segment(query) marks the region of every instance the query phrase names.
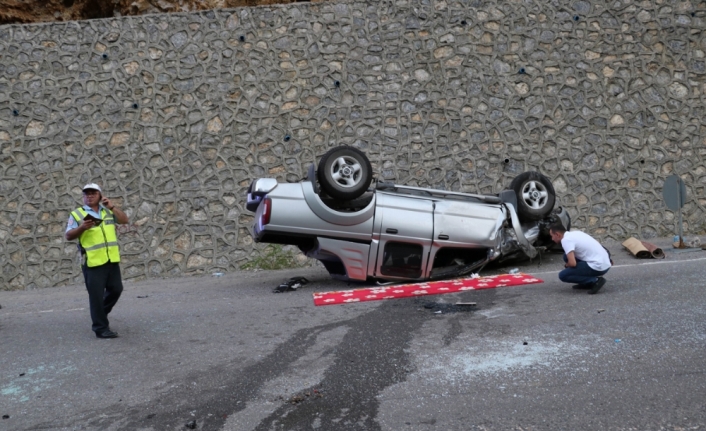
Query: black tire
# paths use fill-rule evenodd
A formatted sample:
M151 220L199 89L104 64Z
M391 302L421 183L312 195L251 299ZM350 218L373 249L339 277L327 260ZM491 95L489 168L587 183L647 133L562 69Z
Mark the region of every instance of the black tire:
M510 188L516 193L518 204L517 212L521 219L529 221L537 221L546 217L552 212L555 202L555 191L551 182L547 177L538 172L526 172L517 176L511 183Z
M320 185L324 192L333 198L343 200L351 200L360 197L368 188L372 180L372 169L368 158L364 153L355 148L347 146L340 146L331 149L320 159L317 174Z

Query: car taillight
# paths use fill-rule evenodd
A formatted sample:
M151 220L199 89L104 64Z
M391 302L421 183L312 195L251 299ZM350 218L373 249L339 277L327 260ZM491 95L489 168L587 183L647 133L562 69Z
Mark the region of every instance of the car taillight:
M263 201L262 205L264 205L263 210L261 217L261 225L263 226L269 224L270 220L271 212L271 199L267 198L266 197Z

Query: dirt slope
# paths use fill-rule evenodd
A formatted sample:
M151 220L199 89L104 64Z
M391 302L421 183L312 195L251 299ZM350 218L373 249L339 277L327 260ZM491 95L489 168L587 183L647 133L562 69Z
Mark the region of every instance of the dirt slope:
M303 0L0 0L0 24L66 21L100 18L159 13L180 12L248 6L294 3Z

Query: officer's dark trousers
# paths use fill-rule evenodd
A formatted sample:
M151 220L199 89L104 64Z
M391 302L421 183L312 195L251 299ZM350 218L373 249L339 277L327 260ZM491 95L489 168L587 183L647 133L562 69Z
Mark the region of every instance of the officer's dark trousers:
M101 333L109 329L109 322L107 316L117 302L123 290L119 263L108 263L95 267L87 267L85 264L82 269L85 277L85 282L89 296L90 312L92 320L92 330L97 333Z

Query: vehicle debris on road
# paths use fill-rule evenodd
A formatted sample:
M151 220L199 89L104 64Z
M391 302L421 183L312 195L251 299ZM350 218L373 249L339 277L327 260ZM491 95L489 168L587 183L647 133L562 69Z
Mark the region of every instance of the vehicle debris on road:
M280 293L290 291L294 291L301 287L309 282L305 277L298 276L289 279L289 280L282 283L276 288L273 291L273 293Z

